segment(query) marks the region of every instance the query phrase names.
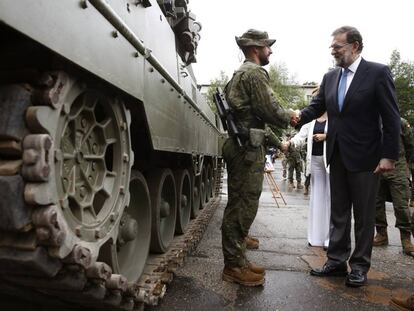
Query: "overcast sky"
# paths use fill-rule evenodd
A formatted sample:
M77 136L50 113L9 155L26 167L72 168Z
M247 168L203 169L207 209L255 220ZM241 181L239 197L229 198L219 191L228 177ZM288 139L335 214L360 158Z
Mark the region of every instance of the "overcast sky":
M272 47L273 53L270 58L270 63L284 63L296 82L301 83L312 81L319 83L327 70L333 63L329 48L332 40L331 32L342 25L350 25L359 29L363 38L364 48L362 55L366 60L384 63L388 63L393 50L397 49L401 54L402 59L414 61L414 0L341 0L289 0L285 1L273 0L189 0L189 7L203 26L197 53L197 63L193 66L199 84L207 84L213 79L217 78L222 70L230 77L235 69L239 67L241 55L234 39L235 35L239 36L249 28L254 28L267 31L270 37L278 40Z

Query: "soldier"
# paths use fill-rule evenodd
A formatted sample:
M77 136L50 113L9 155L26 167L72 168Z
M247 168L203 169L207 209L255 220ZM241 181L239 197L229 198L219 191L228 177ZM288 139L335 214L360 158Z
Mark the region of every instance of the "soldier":
M301 183L302 163L302 158L301 154L300 149L296 148L293 144L290 144L288 148L288 152L286 158L287 158L288 170L288 189L292 190L293 189L295 188L293 180L294 180L294 172L296 173L297 189L303 189L303 187ZM288 141L293 135L294 137L294 133L290 133L286 134Z
M282 166L282 179L285 180L287 179L288 159L287 161L288 150L286 149L282 149L282 158L281 162ZM290 132L286 132L283 136L284 136L284 140L287 141L289 140L291 136Z
M281 164L282 162L282 179L284 180L288 179L287 178L287 149L285 153L285 151L282 152L282 159Z
M400 150L399 159L395 163L395 170L388 172L384 172L380 177L380 186L378 192L376 204L376 235L373 244L375 246L383 246L388 245L387 224L385 208L385 201L388 200L393 202L394 211L396 219L396 226L400 231L401 242L403 249L403 253L414 257L414 246L411 242L411 226L410 213L408 205L409 204L410 192L407 171L408 172L407 162L410 161L412 153L414 148L413 137L410 126L406 120L401 118Z
M264 136L265 122L285 129L291 120L293 124L296 112L284 110L277 101L269 84L269 77L267 71L261 67L269 63L269 57L272 52L271 47L275 40L269 38L267 32L250 29L240 37L236 37L236 41L246 58L243 64L235 73L225 88L226 99L233 111L236 122L240 132L247 134L243 138L243 147L239 146L233 137L228 137L223 146L223 157L227 165L228 177L228 202L223 215L222 232L222 242L224 261L223 280L237 283L247 286L257 286L264 284L264 268L249 262L246 257L246 238L250 227L256 215L263 182L265 158Z
M308 195L309 194L310 180L311 175L310 174L309 175L307 170L310 170L310 167L307 167L306 159L307 157L307 142L306 144L307 138L305 142L300 148L300 152L302 161L303 168L303 172L305 177L304 186L304 195Z

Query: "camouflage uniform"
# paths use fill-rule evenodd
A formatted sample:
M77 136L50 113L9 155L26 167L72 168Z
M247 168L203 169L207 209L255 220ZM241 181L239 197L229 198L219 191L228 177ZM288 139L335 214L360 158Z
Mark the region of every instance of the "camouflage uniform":
M230 137L225 142L223 146L223 157L227 165L228 179L228 202L224 212L222 227L222 245L225 265L232 267L245 267L248 263L245 254L245 238L256 215L258 207L259 198L261 194L264 174L265 154L265 148L263 144L255 148L250 145L247 138L243 147L239 147L234 139ZM228 102L233 111L239 127L246 129L256 128L264 130L267 123L280 127L287 127L290 120L290 113L282 108L278 103L269 84L269 76L265 69L247 59L234 74L225 91Z
M407 159L410 159L414 146L413 137L410 126L406 120L401 119L400 152L398 161L395 162L395 170L382 173L380 177L380 186L377 197L376 206L376 223L377 231L379 232L388 226L387 225L385 206L385 201L392 201L396 220L396 227L400 229L400 231L407 232L411 232L411 223L408 205L410 194L408 175Z
M282 176L285 181L287 179L288 163L288 154L289 154L288 150L282 150L282 162L281 160L282 168ZM291 130L287 130L289 131L284 131L283 138L284 141L289 141L292 135L291 134Z
M287 158L286 153L282 153L282 175L283 179L286 179L287 177Z
M296 173L296 177L297 185L300 186L301 184L301 175L303 168L302 163L302 159L300 149L296 148L292 145L290 145L288 151L287 157L288 169L288 177L289 185L293 185L293 176L295 171Z
M309 169L310 171L310 167L308 168L306 164L307 152L307 145L305 142L300 149L301 153L302 160L303 166L303 171L305 178L304 185L305 189L304 193L305 195L309 194L309 190L311 177L311 173L307 174L307 170Z
M276 149L281 149L282 144L280 140L274 132L271 125L266 125L265 130L265 144L267 148L272 147Z

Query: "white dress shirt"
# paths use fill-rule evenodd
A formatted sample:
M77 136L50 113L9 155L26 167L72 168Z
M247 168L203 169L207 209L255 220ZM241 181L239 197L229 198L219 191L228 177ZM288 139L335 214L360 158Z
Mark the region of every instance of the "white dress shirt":
M345 94L346 94L352 81L356 71L361 61L361 55L359 55L355 61L348 67L349 71L347 77L347 82ZM344 72L344 68L342 68L342 75Z

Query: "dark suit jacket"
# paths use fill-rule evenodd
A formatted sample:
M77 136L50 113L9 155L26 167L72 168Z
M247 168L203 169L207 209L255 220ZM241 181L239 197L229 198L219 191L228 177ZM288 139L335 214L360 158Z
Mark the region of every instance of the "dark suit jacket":
M319 93L306 108L301 111L301 119L300 124L304 124L318 117L327 109L329 122L327 136L327 162L330 163L336 142L338 145L344 165L350 171L356 172L374 170L381 158L398 160L399 148L400 117L395 92L395 88L389 68L384 65L366 61L362 59L359 65L347 92L341 113L338 108L337 95L338 86L341 74L341 68L337 68L326 73L321 84Z

